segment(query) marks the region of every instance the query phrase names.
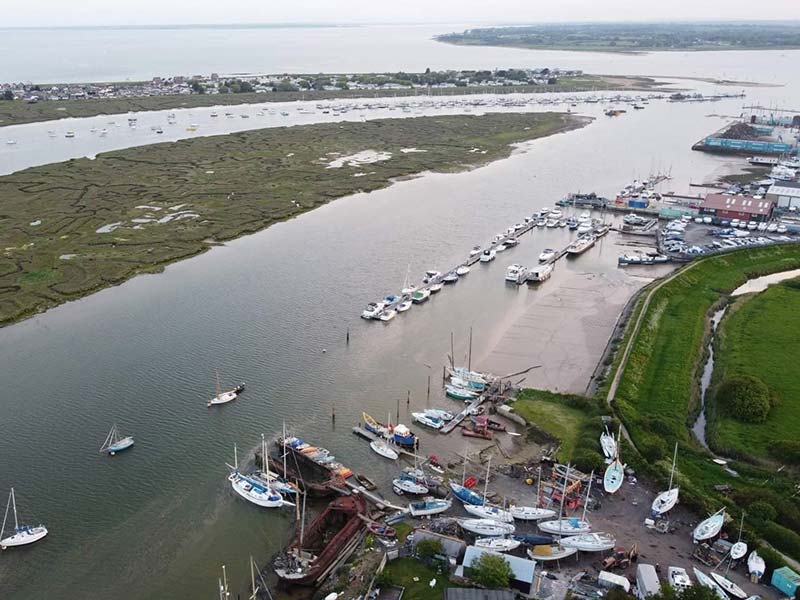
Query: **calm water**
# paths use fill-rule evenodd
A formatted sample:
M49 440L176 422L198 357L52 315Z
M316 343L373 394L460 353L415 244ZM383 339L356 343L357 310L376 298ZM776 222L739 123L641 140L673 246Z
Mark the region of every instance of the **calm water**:
M428 374L436 384L449 349L449 332L456 332L456 357L465 355L468 327L475 327L475 356L482 355L500 323L535 300L536 290L503 285L504 267L511 262L532 263L543 247L563 245L569 234L562 230L537 231L490 266L477 266L464 280L389 324L363 322L357 316L365 303L401 286L408 263L414 273L457 263L469 248L572 190L612 193L635 176L647 174L655 164L671 165L677 189L730 168L733 160L690 152L690 144L722 122L708 113L739 114L740 99L710 105L656 104L618 119L600 119L585 129L530 143L526 152L469 173L427 176L367 195L351 196L200 256L168 267L163 274L144 276L0 331L0 491L17 486L19 510L26 520L45 520L52 534L38 546L0 555L0 597L19 598L212 598L221 563L237 583L244 580L250 553L262 562L283 543L291 524L290 515L260 511L232 497L224 477L235 443L246 450L256 446L262 432L273 438L285 419L290 429L324 445L351 466L381 478L393 472L349 431L364 409L378 416L390 412L410 389L413 409L424 405ZM563 262L547 285L557 285L567 271L605 273L611 280L630 276L614 266L620 249L613 235L575 261ZM215 368L229 385L245 379L249 390L233 404L209 412L204 401L212 393ZM136 436L136 448L110 460L96 451L113 421ZM454 62L449 66L474 65L475 50L439 46ZM447 454L447 437L423 434L423 451ZM749 79L781 75L780 69L762 73L762 55L744 55L750 63ZM405 57L413 64L427 34L418 30ZM431 405L455 407L434 384ZM378 52L349 57L354 64L381 60ZM644 70L658 72L662 59L654 56ZM322 52L316 40L319 56L347 56L345 52ZM328 416L334 404L338 415L335 429ZM381 68L393 68L398 57L386 59ZM250 70L246 51L239 70ZM608 72L621 59L605 59ZM503 53L503 63L511 61L516 52ZM352 343L343 343L349 326ZM134 68L149 70L146 60Z

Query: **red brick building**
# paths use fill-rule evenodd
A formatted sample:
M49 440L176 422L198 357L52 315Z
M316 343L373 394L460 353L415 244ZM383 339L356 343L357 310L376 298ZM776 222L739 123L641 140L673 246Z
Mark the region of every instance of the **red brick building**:
M763 198L758 199L750 196L717 194L708 194L700 207L700 215L730 220L737 219L747 221L768 221L771 217L775 205L774 201Z

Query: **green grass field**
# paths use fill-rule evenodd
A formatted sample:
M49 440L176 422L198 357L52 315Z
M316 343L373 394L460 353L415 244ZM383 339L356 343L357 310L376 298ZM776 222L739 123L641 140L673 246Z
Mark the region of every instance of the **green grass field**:
M455 587L448 582L447 573L441 574L416 559L410 558L399 558L387 564L385 571L393 585L405 587L403 598L409 600L439 600L443 598L445 587ZM433 588L429 584L433 579L437 580ZM419 581L414 581L415 576Z
M102 154L94 160L82 159L38 167L0 177L0 323L7 323L126 280L140 272L156 271L167 263L203 252L216 243L252 233L343 196L385 188L394 180L423 172L454 172L475 167L510 155L513 144L584 125L586 121L560 113L506 114L475 116L450 116L324 124L268 129L158 144ZM331 160L367 150L390 153L389 159L364 165L328 168ZM403 153L401 148L415 147L426 152ZM101 229L112 224L121 224L110 233Z
M532 389L524 389L513 406L515 412L541 429L560 440L561 444L559 455L560 459L566 461L572 459L581 431L589 420L591 416L584 411L566 404L559 395L545 391Z
M744 423L719 413L715 421L714 447L723 452L732 448L740 455L748 455L766 459L777 458L769 452L770 446L779 440L796 440L800 434L800 373L794 363L800 352L800 289L792 285L778 284L770 287L764 292L740 298L723 320L718 331L715 359L715 381L720 381L728 375L750 375L763 380L777 397L777 404L771 411L766 422L758 424Z

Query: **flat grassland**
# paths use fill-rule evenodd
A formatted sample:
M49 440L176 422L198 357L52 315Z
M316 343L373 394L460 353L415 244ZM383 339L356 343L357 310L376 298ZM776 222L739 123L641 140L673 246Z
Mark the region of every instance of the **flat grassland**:
M795 363L800 354L800 291L797 282L776 284L761 293L741 297L729 310L721 323L716 337L715 366L714 380L722 381L726 376L750 375L764 381L778 400L764 423L744 423L724 415L719 409L713 425L714 431L712 446L723 452L733 449L737 455L782 460L769 450L777 440L798 440L800 429L800 374Z
M387 187L394 179L427 171L450 172L469 169L510 155L512 144L583 126L587 121L561 113L507 114L477 116L442 116L275 128L140 147L100 155L94 160L82 159L38 167L0 178L0 323L4 324L124 281L141 272L157 271L168 263L203 252L215 244L257 231L345 195ZM381 159L364 165L343 159L365 152L363 160ZM338 158L344 165L333 169L331 162ZM425 152L400 152L409 146Z
M418 89L410 88L397 90L356 90L288 92L225 94L205 94L139 97L108 99L80 99L60 101L43 101L31 104L20 100L10 101L0 101L0 126L14 125L73 117L78 118L142 111L167 110L202 107L265 103L272 102L317 101L327 99L368 99L376 97L399 96L414 96L423 92ZM659 88L659 84L651 78L618 76L583 75L577 77L563 78L553 85L526 85L502 87L460 87L436 89L434 95L456 95L486 93L526 93L634 90L644 91Z
M567 404L560 395L541 390L525 389L520 394L514 405L515 412L544 431L558 438L561 443L559 458L565 462L573 459L576 447L579 441L579 435L591 417L584 411Z

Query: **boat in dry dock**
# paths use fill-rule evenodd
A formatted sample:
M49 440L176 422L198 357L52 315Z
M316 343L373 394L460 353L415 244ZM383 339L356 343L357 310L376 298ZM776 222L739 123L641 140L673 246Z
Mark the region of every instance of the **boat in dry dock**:
M360 534L366 526L361 516L366 513L366 502L360 495L355 494L334 499L311 524L299 531L297 536L285 551L278 556L273 563L274 571L280 580L289 584L303 586L314 586L326 577L340 560L347 555L359 544Z

